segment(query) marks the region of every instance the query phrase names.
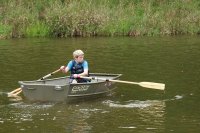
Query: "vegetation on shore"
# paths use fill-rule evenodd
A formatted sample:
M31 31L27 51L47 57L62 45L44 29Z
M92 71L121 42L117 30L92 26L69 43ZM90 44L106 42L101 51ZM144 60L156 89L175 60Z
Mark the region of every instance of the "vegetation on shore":
M0 38L27 37L50 37L87 36L141 36L145 35L149 36L160 35L166 35L189 34L193 35L200 34L200 0L36 0L32 1L20 0L1 0L0 5Z

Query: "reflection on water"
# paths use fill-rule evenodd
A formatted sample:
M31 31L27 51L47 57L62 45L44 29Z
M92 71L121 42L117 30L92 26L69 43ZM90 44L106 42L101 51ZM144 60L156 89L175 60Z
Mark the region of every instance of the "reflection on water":
M83 133L82 132L84 133L89 131L93 128L87 123L87 119L90 118L91 114L90 110L91 111L92 110L86 109L78 109L80 110L75 110L75 111L70 117L71 122L70 123L66 128L68 129L66 130L70 132L81 133L79 132Z
M69 125L68 129L70 129L67 131L80 132L85 132L94 131L99 132L104 131L105 125L109 125L109 129L107 129L107 132L122 132L133 131L136 129L143 131L153 130L154 131L164 131L165 113L165 102L156 100L140 101L136 100L136 101L133 100L122 102L107 100L100 102L101 106L98 105L94 107L93 106L85 107L81 105L74 107L78 109L73 113L71 117L73 118L71 121L72 125ZM129 115L125 114L128 113Z
M27 103L23 101L13 102L10 101L9 103L1 106L4 110L0 110L0 125L1 123L0 131L5 131L9 132L13 130L19 131L23 131L31 133L38 132L72 132L76 133L101 132L105 131L110 132L132 132L136 131L144 133L145 132L164 132L166 129L165 125L166 121L166 102L170 102L179 101L184 98L184 95L176 95L170 99L158 100L147 100L143 101L137 100L119 101L115 100L99 99L99 101L92 102L90 101L78 102L70 104L60 103ZM12 128L7 128L7 125L12 125ZM104 125L109 125L109 128L108 128Z
M23 100L21 96L8 97L8 92L0 92L0 106L2 104L6 104L14 102L18 102Z
M52 103L46 104L48 103L43 104L39 103L34 103L28 104L23 102L20 102L16 103L12 103L8 105L8 106L21 109L33 110L36 109L47 109L54 106L54 104Z
M98 132L105 131L104 125L109 124L110 127L111 128L106 130L109 132L130 132L135 131L146 132L150 131L157 132L162 132L165 130L166 112L166 106L165 102L169 101L179 100L185 97L177 94L174 98L162 100L148 100L144 101L136 100L121 101L105 100L100 101L90 104L90 102L70 103L66 104L62 103L58 104L52 103L26 103L22 101L15 102L4 105L4 112L5 110L5 105L7 109L6 113L1 111L0 112L1 113L0 122L1 126L0 131L4 127L9 123L16 126L15 130L21 131L32 132L31 130L33 129L38 132L48 132L52 131L52 130L56 132L55 128L59 128L58 131L63 132L86 133L91 131ZM49 129L49 123L52 126ZM29 126L33 124L35 126ZM7 129L6 131L12 131ZM112 121L112 124L109 123ZM48 124L44 123L48 122Z
M117 101L111 101L110 100L102 102L110 107L123 108L139 108L143 109L141 108L154 107L156 105L162 104L164 102L156 100L139 101L138 100L134 101L133 100L122 102L124 103L121 103Z
M44 110L47 110L55 105L51 104L39 104L33 103L35 104L29 104L22 102L15 102L7 105L5 105L4 110L6 112L0 112L1 114L0 119L3 124L4 125L1 125L0 131L4 131L11 132L14 130L17 132L22 131L28 131L32 129L36 129L40 126L37 123L40 121L45 121L43 120L48 119L49 114L48 112L44 112ZM7 125L16 125L13 127L7 128Z
M153 100L144 101L132 100L123 102L119 102L110 100L104 100L96 103L91 104L86 102L77 104L63 104L45 103L26 103L22 102L12 103L5 105L7 109L6 113L2 113L0 110L1 115L0 120L1 127L0 128L1 132L5 128L8 123L12 124L15 128L11 129L6 129L8 132L14 129L14 130L30 132L34 129L34 132L47 132L54 131L63 132L86 133L92 131L96 132L100 131L104 131L104 125L110 123L110 121L114 121L110 126L111 129L113 128L115 131L122 132L129 130L139 129L142 130L158 130L158 131L162 128L164 128L162 124L164 121L165 102L161 101ZM127 117L126 113L130 114ZM149 125L146 128L145 124ZM56 127L59 130L55 130ZM112 130L108 130L110 133ZM154 122L152 125L152 120ZM48 124L44 123L48 122Z
M105 101L102 103L112 108L120 108L128 112L130 111L135 114L134 115L132 119L128 117L126 119L129 121L125 121L126 124L121 123L118 127L119 128L123 131L124 131L127 129L134 131L135 129L146 130L152 130L159 131L164 130L165 114L165 108L166 106L164 101L154 100L141 101L135 100L126 101L122 102L114 101L107 100L109 101ZM125 116L121 115L117 117L123 117ZM130 124L127 124L128 123ZM144 124L141 124L142 123Z

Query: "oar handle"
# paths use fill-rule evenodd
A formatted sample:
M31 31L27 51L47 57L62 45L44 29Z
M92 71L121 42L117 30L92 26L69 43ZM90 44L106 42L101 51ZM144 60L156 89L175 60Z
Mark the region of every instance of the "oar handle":
M57 70L49 74L48 74L40 79L38 80L43 80L51 76L60 71L60 69L57 69Z

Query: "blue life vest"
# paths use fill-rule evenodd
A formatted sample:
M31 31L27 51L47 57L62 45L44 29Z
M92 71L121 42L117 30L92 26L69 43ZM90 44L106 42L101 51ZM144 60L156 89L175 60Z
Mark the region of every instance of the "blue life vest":
M76 63L76 62L74 59L72 62L72 67L70 71L71 71L71 75L75 74L79 74L84 72L84 70L83 65L84 61L81 63ZM88 79L78 78L76 79L78 83L88 82L92 81ZM89 75L89 69L88 71L88 77Z
M74 59L72 62L71 74L79 74L84 72L84 69L82 64L84 63L78 63L78 65Z

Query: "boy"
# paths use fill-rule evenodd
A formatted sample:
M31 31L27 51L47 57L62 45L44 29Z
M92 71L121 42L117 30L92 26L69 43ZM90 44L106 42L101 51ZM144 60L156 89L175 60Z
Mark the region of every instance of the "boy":
M76 50L73 52L73 56L74 60L72 60L69 62L67 66L61 66L60 69L63 73L67 73L69 70L71 73L71 78L73 79L72 83L77 83L88 82L89 80L81 78L79 77L82 76L87 76L89 75L88 64L86 60L84 60L84 54L82 50Z

